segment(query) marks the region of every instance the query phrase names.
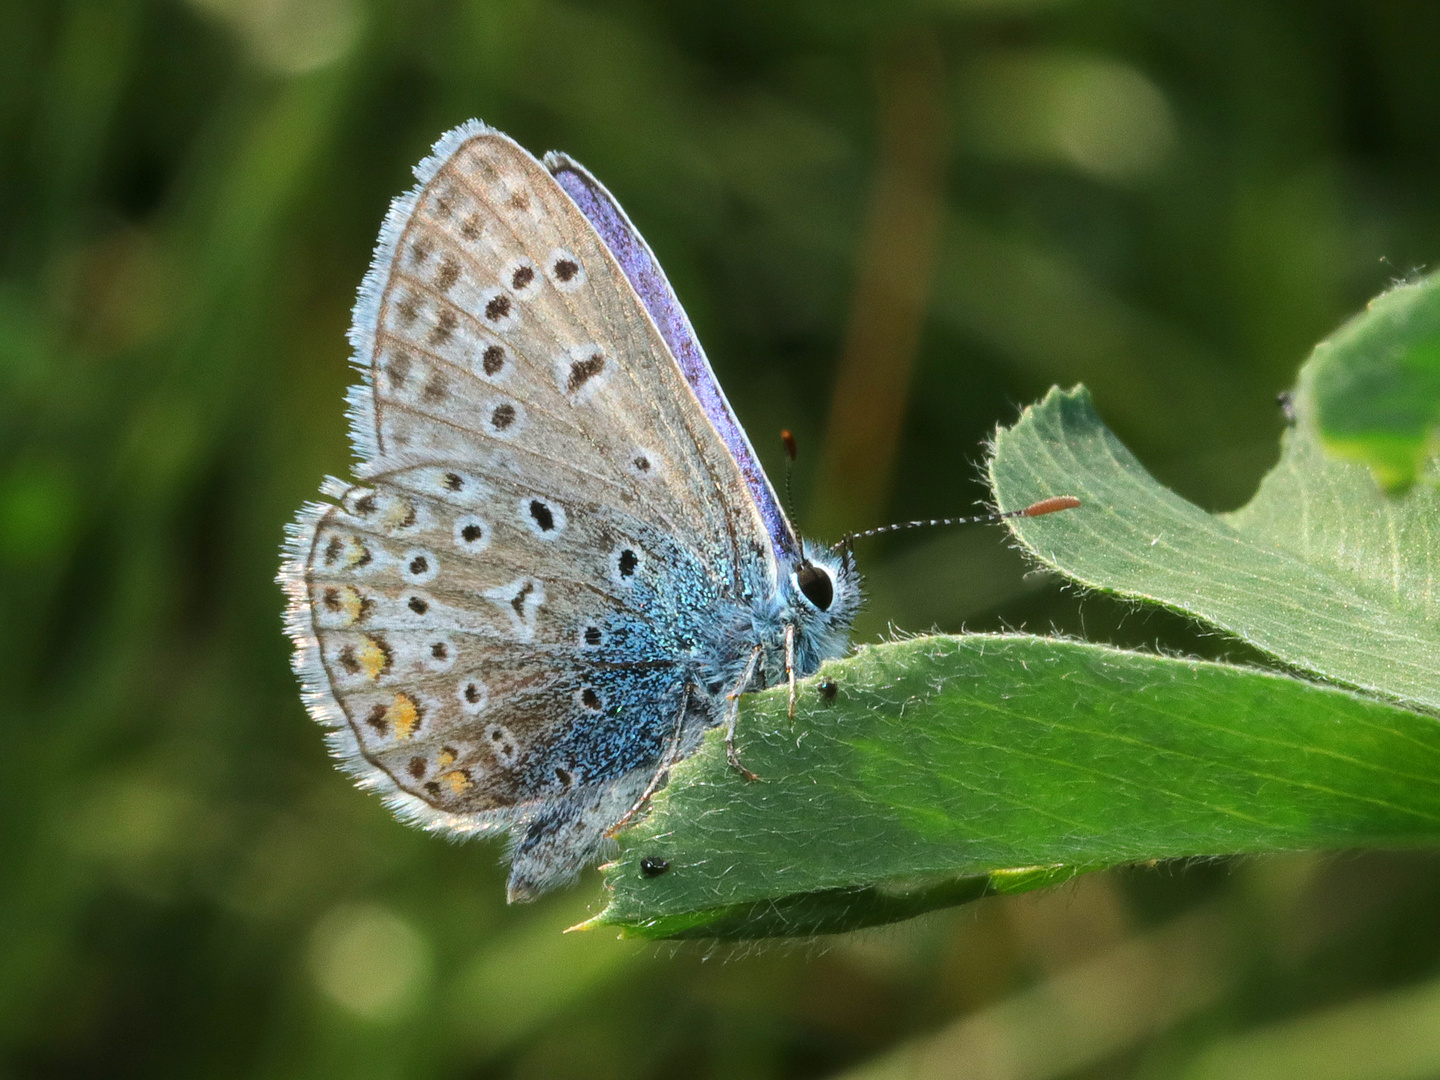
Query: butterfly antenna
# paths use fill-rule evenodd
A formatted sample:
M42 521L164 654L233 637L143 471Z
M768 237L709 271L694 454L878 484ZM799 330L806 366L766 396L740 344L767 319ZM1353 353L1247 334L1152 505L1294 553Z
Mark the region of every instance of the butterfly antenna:
M1022 517L1037 517L1061 511L1080 507L1082 503L1077 497L1067 496L1056 496L1041 500L1019 510L966 517L920 520L892 524L846 535L843 539L847 552L853 552L853 542L858 539L915 528L998 522L1006 519Z
M792 481L794 465L798 454L797 444L793 433L787 429L782 429L780 435L786 456L786 463L784 480L786 511L800 548L803 554L803 541L796 520L793 499Z

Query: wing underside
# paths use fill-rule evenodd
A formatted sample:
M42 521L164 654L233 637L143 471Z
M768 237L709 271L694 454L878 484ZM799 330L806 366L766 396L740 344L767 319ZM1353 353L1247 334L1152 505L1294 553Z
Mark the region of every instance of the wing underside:
M738 421L712 369L688 317L649 246L609 191L577 162L563 154L552 152L543 159L547 168L600 235L653 320L707 419L741 470L752 499L761 516L777 557L798 557L799 542L747 436Z
M291 598L288 623L310 711L330 729L332 749L362 785L382 792L401 815L425 826L464 834L505 826L516 832L512 892L522 895L572 874L600 848L604 829L628 811L665 756L716 721L714 701L694 686L694 664L720 607L775 586L772 532L739 461L717 430L645 304L596 230L547 170L507 137L474 123L447 134L417 170L420 185L393 204L357 304L351 338L364 382L349 397L359 485L327 484L332 503L309 507L291 531L283 579Z

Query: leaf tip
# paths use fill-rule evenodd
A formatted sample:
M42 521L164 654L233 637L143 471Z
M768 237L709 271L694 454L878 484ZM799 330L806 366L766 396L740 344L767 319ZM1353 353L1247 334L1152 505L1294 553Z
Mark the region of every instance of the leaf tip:
M597 929L609 924L606 916L608 908L591 917L564 929L562 933L582 932Z

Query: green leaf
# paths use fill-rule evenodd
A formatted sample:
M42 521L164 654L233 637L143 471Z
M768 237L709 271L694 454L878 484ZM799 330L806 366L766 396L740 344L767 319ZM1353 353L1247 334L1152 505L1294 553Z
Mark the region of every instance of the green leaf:
M1367 845L1410 845L1440 839L1440 723L1351 693L1262 671L1026 636L926 637L867 648L822 672L840 687L835 703L827 705L807 682L794 721L787 719L784 687L744 698L739 725L741 759L762 778L748 783L728 763L717 731L698 754L677 766L647 820L620 835L621 854L607 874L611 903L586 926L615 925L637 936L748 937L832 932L901 918L996 891L1023 891L1092 867L1163 857Z
M1079 509L1009 523L1032 556L1086 586L1168 606L1235 635L1286 664L1391 700L1394 704L1268 672L1025 636L932 638L872 647L824 672L844 689L831 707L809 691L794 723L786 719L784 689L748 698L742 708L745 764L765 779L748 785L728 763L717 734L695 758L680 765L647 820L622 836L622 856L607 874L613 900L589 925L617 925L640 937L752 937L832 932L898 919L988 894L1040 887L1088 869L1143 859L1315 848L1431 843L1440 837L1440 721L1404 707L1440 712L1440 619L1434 532L1440 521L1440 486L1421 484L1403 498L1386 498L1363 466L1333 459L1321 447L1341 433L1369 456L1405 431L1419 439L1410 478L1420 469L1435 398L1428 379L1440 317L1429 282L1388 293L1318 349L1302 373L1280 461L1247 508L1211 516L1158 484L1100 421L1085 390L1055 391L997 438L989 473L999 506L1016 509L1060 494L1079 497Z
M1324 448L1334 455L1367 464L1378 483L1393 495L1411 487L1436 449L1440 425L1440 274L1400 285L1373 300L1367 308L1317 347L1302 372L1300 395L1313 405L1313 415L1305 418L1315 424Z
M1319 449L1305 422L1288 430L1280 460L1248 507L1227 516L1210 515L1157 483L1102 423L1083 387L1067 392L1053 390L1040 405L1027 409L1013 428L999 432L989 474L1000 506L1016 508L1060 492L1081 498L1082 508L1041 518L1011 520L1013 532L1038 560L1087 586L1162 604L1219 627L1296 668L1422 708L1440 711L1440 490L1419 485L1404 499L1386 499L1362 466L1331 460Z

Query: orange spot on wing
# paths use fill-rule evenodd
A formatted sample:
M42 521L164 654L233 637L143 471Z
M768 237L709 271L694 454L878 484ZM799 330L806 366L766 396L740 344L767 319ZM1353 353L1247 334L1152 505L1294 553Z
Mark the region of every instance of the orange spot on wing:
M339 605L349 624L359 621L365 610L364 600L360 593L352 586L344 586L339 593Z
M387 711L386 717L397 739L404 740L410 738L418 727L420 720L420 712L417 703L408 694L398 692Z
M448 784L454 794L459 794L471 785L472 781L466 772L462 770L454 770L443 775L441 779Z
M377 680L383 674L388 672L391 662L390 652L381 640L369 635L365 635L355 657L361 669L370 680Z

